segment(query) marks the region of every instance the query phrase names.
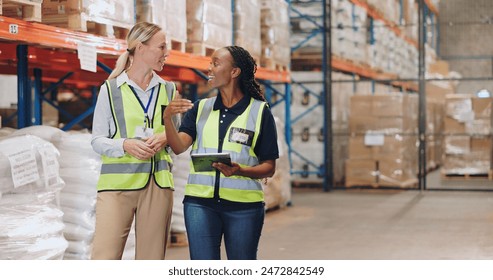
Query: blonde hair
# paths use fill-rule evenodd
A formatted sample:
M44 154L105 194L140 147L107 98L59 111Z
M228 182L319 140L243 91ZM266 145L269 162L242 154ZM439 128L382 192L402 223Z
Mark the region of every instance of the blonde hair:
M145 43L153 37L154 35L162 30L162 28L155 24L147 22L140 22L135 24L129 32L126 39L127 43L127 50L122 54L118 58L114 69L109 76L108 79L116 78L119 75L131 65L131 56L133 56L135 49L139 42L141 43Z

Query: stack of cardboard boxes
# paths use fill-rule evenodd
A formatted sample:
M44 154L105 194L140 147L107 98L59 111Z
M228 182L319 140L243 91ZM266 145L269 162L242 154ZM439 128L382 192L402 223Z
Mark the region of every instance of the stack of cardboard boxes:
M273 70L288 70L290 65L291 51L289 39L290 31L288 5L284 0L261 0L261 50L261 66Z
M492 98L479 98L470 94L452 94L446 96L444 126L444 145L442 174L447 175L475 175L484 174L489 176L491 172L492 147L491 134L491 108Z
M137 22L144 21L155 23L161 27L167 36L168 44L172 49L184 52L187 39L186 5L186 1L160 0L136 0L136 14Z
M187 26L187 52L205 56L210 56L215 49L230 45L232 44L232 12L230 0L186 0Z
M417 182L417 124L418 100L417 95L396 93L385 95L359 96L351 96L351 112L349 120L350 137L349 144L349 158L346 162L346 187L359 186L366 186L413 187Z

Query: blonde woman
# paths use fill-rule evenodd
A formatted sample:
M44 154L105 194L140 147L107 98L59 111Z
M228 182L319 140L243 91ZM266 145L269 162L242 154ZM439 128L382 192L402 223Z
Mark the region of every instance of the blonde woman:
M158 25L142 22L135 25L128 34L127 39L128 49L118 58L116 66L106 82L101 86L94 114L92 137L92 148L102 156L101 174L99 179L96 212L96 226L91 259L121 259L125 245L132 223L135 217L136 245L135 259L164 259L168 237L173 201L173 180L171 172L171 159L166 148L167 142L164 126L162 122L162 111L174 97L175 91L174 84L159 77L154 71L161 71L168 56L165 34Z

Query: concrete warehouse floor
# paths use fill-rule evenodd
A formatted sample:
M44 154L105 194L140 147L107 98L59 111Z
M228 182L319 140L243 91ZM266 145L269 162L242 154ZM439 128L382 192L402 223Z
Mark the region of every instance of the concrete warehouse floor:
M337 190L325 193L319 188L294 188L292 198L292 206L268 212L266 218L258 255L260 259L286 260L301 259L332 260L336 259L351 260L383 260L476 259L493 259L493 193L482 191L438 191L359 189ZM471 186L471 181L440 181L440 177L432 174L428 178L428 186L436 188L460 188L465 189ZM166 258L175 260L188 259L188 247L171 247L167 252ZM492 181L480 180L472 184L476 188L493 188ZM222 259L226 259L224 251Z

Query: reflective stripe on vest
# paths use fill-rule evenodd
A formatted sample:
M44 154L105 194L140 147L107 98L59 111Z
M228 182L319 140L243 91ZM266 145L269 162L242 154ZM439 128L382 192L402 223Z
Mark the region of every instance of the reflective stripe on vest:
M127 154L119 158L112 158L102 155L102 162L101 173L97 187L98 191L109 190L133 190L142 188L146 186L152 174L158 186L164 188L173 188L173 180L170 168L172 161L170 156L164 148L152 158L148 160L139 160ZM144 113L137 97L126 83L118 87L116 83L116 78L106 82L113 118L115 122L116 132L111 138L113 139L126 138L135 138L135 130L137 126L142 126ZM150 112L149 116L152 116L152 123L148 123L148 127L153 129L154 133L164 133L166 128L161 124L162 106L168 105L170 100L174 97L174 84L166 81L166 84L159 84L157 88L154 112Z
M255 99L251 98L250 103L246 110L234 120L228 129L220 151L230 153L232 161L244 166L255 166L259 163L254 151L260 127L263 109L266 103ZM219 110L214 111L213 107L217 97L202 100L199 104L197 119L197 137L192 149L191 153L214 153L219 151L218 131L220 114ZM220 172L220 182L219 197L225 199L240 202L254 202L263 201L263 191L259 180L252 179L248 177L238 176L226 177ZM185 192L186 195L210 198L213 198L216 172L195 172L192 165ZM228 140L230 135L231 127L246 129L254 132L254 135L251 146L235 143Z

